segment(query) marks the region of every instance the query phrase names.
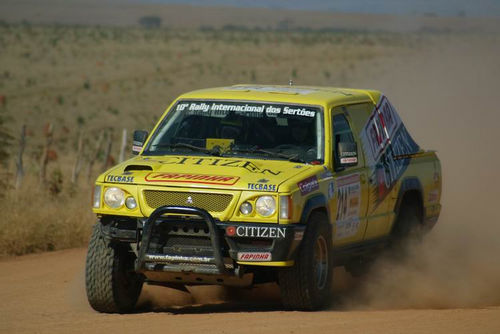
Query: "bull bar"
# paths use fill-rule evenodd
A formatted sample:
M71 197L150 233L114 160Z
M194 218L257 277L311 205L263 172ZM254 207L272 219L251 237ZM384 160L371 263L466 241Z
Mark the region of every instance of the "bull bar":
M142 238L141 247L139 248L136 263L136 271L141 272L152 270L154 266L148 265L152 262L157 263L164 263L161 271L177 271L190 272L202 274L226 274L228 273L223 260L221 244L221 239L217 229L215 221L211 215L204 209L194 207L172 206L167 205L155 209L148 219L145 221ZM213 256L184 256L161 254L150 254L149 251L151 240L157 222L164 214L177 214L195 216L200 217L206 224L209 230L212 249L213 249ZM208 264L216 265L211 267L201 266ZM162 223L166 223L165 219Z

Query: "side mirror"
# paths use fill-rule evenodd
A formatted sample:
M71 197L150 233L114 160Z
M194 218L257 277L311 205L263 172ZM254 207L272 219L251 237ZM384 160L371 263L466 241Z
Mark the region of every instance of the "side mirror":
M355 142L339 142L338 145L338 162L340 167L347 167L354 166L358 164L358 160L357 145Z
M143 130L135 130L133 134L133 141L132 152L134 155L138 155L142 149L146 140L148 136L148 132Z

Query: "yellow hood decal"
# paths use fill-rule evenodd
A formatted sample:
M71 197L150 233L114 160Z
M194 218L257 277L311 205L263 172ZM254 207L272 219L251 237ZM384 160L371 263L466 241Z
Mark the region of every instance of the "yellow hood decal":
M227 188L245 190L277 191L278 185L294 176L309 170L312 166L304 164L300 164L282 160L271 160L201 156L176 156L148 157L140 156L123 163L110 170L104 177L104 182L138 184L156 186L184 186L210 188Z

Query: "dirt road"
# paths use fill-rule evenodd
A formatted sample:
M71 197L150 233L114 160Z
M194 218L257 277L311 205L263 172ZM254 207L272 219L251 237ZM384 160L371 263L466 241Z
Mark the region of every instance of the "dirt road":
M281 310L272 288L264 294L262 289L255 292L261 296L252 297L250 292L244 294L241 303L218 301L219 289L213 287L194 291L195 299L206 303L202 305L193 304L183 307L174 307L165 302L159 310L146 305L139 313L131 315L112 315L100 314L91 310L86 301L83 284L85 249L70 250L22 257L0 261L0 333L129 333L154 332L177 333L293 333L450 333L498 333L500 329L500 307L435 310L430 309L410 310L349 310L341 306L321 312L286 312ZM191 303L187 294L165 289L163 294L169 296L174 303Z
M357 282L337 271L337 298L332 309L315 313L287 312L280 309L276 290L273 286L237 293L214 287L192 289L192 295L170 290L144 290L139 313L128 315L107 315L94 312L86 302L83 280L85 249L78 249L0 260L0 333L77 333L81 332L110 333L191 333L368 333L500 333L500 258L498 200L500 157L498 153L500 114L498 110L498 81L500 77L498 35L479 40L458 41L409 59L388 59L377 77L352 79L350 85L354 87L373 87L383 90L393 102L417 142L425 148L437 149L443 166L444 187L442 215L438 224L422 245L415 247L409 260L402 265L381 260L365 282Z

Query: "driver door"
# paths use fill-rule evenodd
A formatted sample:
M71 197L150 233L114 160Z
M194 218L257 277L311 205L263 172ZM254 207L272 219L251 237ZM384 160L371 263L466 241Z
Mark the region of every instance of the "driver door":
M333 243L335 247L363 241L367 223L368 194L367 173L362 150L360 146L352 120L344 106L333 108L331 117L332 131L332 138L331 142L333 146L332 159L332 169L334 172L334 187L333 196L330 203L333 214L334 224ZM344 154L340 155L340 146L357 147L357 161L355 161L352 155L347 159Z

